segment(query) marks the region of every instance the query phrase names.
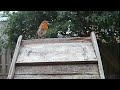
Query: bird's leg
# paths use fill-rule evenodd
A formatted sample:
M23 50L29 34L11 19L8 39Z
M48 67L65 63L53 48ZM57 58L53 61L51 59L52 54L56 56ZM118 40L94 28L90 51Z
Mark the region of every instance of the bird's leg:
M45 37L41 37L41 39L45 39Z
M38 33L36 33L36 38L39 39Z

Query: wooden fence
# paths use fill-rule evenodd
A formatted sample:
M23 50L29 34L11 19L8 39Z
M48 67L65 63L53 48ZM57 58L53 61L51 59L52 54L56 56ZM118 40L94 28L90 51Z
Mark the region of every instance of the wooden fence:
M2 49L0 52L0 80L3 76L4 79L6 75L7 76L11 62L11 53L10 49Z
M106 79L120 79L120 58L119 60L120 56L120 48L119 50L120 43L113 43L111 44L103 43L99 41L98 42L99 49L100 51L101 57L103 64L103 66L105 74Z

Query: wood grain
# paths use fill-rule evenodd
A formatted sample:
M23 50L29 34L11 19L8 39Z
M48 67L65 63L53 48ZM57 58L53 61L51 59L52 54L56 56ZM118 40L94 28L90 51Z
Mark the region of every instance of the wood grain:
M1 59L2 69L2 73L6 73L6 64L5 66L6 62L5 56L6 52L5 54L6 51L3 47L2 49L2 54Z
M10 48L8 48L7 53L7 72L8 74L11 62L11 55Z
M15 75L14 79L100 79L99 75Z
M93 47L95 51L96 57L97 55L98 62L98 66L101 79L105 79L103 67L100 54L98 46L96 37L94 32L91 32L91 37L93 45Z
M17 44L16 45L14 54L12 60L9 71L7 79L12 79L14 75L15 69L15 64L19 53L21 41L22 41L22 35L20 35L17 41Z
M23 63L38 62L57 62L76 61L97 61L97 60L93 47L91 42L83 43L85 42L81 42L79 43L58 43L50 44L52 43L44 44L35 44L25 45L22 47L21 47L19 55L16 63Z
M79 65L48 65L34 66L18 66L17 65L15 74L34 74L32 75L36 74L34 75L39 74L43 75L46 74L74 74L89 75L98 75L99 73L98 74L98 69L97 64L81 64Z
M91 41L90 37L74 37L70 38L53 38L39 39L26 40L22 40L22 45L36 44L42 44L55 43L66 43L77 42L75 43L79 42L77 43L82 42L91 42Z

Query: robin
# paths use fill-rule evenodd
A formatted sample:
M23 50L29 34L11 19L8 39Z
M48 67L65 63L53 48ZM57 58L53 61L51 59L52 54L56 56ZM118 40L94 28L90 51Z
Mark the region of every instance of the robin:
M37 38L43 38L46 34L48 31L48 26L49 24L47 20L44 20L40 25L36 34L37 36Z

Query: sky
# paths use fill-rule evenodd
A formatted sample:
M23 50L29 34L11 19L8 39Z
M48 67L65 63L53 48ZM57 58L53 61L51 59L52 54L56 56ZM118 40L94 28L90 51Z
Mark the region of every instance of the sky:
M0 11L0 14L3 14L4 11ZM16 12L18 11L10 11L10 13Z

